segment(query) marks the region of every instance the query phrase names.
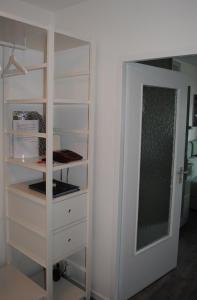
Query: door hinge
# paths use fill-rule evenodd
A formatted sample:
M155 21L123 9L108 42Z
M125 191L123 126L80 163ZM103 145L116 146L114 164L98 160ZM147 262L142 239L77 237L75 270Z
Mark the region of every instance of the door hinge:
M188 175L189 173L189 172L187 169L185 172L183 167L180 167L179 171L177 173L178 177L178 181L180 185L183 181L183 179L184 175Z

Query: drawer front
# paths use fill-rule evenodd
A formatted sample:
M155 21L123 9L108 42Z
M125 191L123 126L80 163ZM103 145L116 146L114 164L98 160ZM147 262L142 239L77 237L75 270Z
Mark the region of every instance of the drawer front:
M46 267L46 240L37 234L18 224L9 220L8 221L8 243L12 246L20 251L43 266Z
M69 256L78 251L78 250L86 245L86 222L84 222L69 228L70 229L60 231L56 233L54 233L53 238L53 257L54 263Z
M66 199L53 205L53 229L57 229L61 227L65 226L69 224L80 220L86 217L86 212L87 194L86 193Z
M43 234L43 235L46 234L46 208L24 197L14 194L16 193L9 192L8 195L8 217L9 217L14 220L18 220L22 223L27 224L27 226Z

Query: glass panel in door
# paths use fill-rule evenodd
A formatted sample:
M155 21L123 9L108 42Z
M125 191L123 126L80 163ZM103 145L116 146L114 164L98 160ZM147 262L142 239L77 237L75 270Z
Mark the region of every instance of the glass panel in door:
M137 234L137 251L161 239L169 234L169 226L171 202L171 192L173 169L174 138L175 134L176 108L176 90L174 89L149 86L143 86L143 98L142 121L141 146L140 178L139 191L138 223Z

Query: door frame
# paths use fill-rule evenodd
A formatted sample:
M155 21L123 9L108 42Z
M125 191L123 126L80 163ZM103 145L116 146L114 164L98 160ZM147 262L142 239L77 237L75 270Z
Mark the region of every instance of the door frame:
M112 224L113 228L112 237L112 242L111 271L111 277L110 300L119 300L119 296L120 288L119 290L120 262L120 254L121 248L120 244L121 238L122 216L122 206L123 184L124 156L125 121L126 95L126 90L124 84L126 77L126 63L130 62L134 63L146 60L159 59L169 58L178 56L191 55L197 55L197 48L191 49L184 48L186 49L179 49L170 51L163 51L148 53L130 55L132 54L127 54L124 56L119 57L116 69L117 71L117 82L120 84L117 84L117 97L119 101L119 105L116 111L116 121L115 130L117 137L119 146L115 150L116 165L115 166L114 198L113 213L113 220Z

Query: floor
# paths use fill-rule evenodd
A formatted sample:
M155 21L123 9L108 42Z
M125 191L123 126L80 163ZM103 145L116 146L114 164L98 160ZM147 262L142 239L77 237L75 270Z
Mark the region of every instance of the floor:
M178 261L178 265L176 269L169 273L165 276L130 299L131 300L197 300L197 211L191 211L189 220L187 224L182 227L180 234L179 254Z

